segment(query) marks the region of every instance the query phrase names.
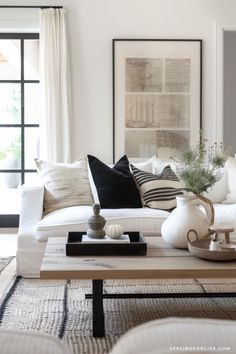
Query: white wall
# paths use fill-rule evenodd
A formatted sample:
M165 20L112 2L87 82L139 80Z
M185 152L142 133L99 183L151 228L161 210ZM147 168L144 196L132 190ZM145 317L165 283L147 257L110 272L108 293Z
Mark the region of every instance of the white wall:
M236 107L236 54L236 31L225 31L224 34L224 81L223 85L224 87L224 98L223 96L224 108L223 114L224 116L223 133L224 141L226 146L230 146L230 153L234 154L236 151L236 144L235 133L236 121L235 117Z
M49 4L53 5L62 4L68 8L72 71L73 95L73 122L72 145L74 158L82 154L90 153L95 154L109 163L112 159L112 38L198 38L203 39L203 126L210 141L214 141L214 94L215 22L226 23L236 23L236 0L75 0L47 1L19 0L17 1L8 1L9 4ZM0 5L7 2L0 1Z

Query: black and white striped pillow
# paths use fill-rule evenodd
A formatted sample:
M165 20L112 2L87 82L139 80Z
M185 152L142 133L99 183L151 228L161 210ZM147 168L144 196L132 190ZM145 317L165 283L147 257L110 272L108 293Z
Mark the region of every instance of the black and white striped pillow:
M170 210L176 206L176 196L183 194L181 189L182 185L176 175L172 170L170 166L166 166L161 173L157 175L140 170L132 165L131 164L131 168L137 185L139 189L140 195L144 206L156 209Z

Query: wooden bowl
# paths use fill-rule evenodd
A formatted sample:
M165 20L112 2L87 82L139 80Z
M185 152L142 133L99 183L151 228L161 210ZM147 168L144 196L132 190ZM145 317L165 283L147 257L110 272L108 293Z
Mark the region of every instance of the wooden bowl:
M232 249L227 249L215 250L213 251L209 250L209 247L211 240L209 237L208 239L204 239L196 240L189 242L188 243L188 248L190 252L191 253L196 256L207 260L216 261L229 261L236 260L236 250Z

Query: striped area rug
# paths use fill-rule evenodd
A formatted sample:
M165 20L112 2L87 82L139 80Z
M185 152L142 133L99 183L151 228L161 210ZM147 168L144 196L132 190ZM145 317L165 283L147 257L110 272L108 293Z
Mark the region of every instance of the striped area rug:
M15 270L16 268L15 257L11 256L13 257L0 257L0 305L5 298L7 293L13 282L15 278Z
M74 354L100 354L108 353L121 335L134 326L154 319L172 316L181 317L198 317L236 319L236 302L234 298L165 299L136 299L104 300L104 307L106 319L106 337L93 339L91 330L92 322L91 311L92 307L91 300L85 300L85 294L91 292L91 281L74 281L52 280L24 279L17 276L8 288L0 307L0 328L16 328L25 331L30 331L44 333L60 338L71 348ZM197 280L139 281L105 281L105 291L109 293L142 292L186 292L231 291L236 292L236 279L212 280ZM0 290L3 279L2 275L12 262L0 273Z
M13 260L14 256L9 256L11 257L0 257L0 273L4 270L7 265Z

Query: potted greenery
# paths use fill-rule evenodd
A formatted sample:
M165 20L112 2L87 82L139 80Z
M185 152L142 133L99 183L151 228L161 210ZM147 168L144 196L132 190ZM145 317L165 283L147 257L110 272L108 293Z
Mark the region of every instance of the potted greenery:
M20 169L21 149L21 139L20 135L16 135L14 139L6 146L5 144L0 151L0 165L1 169L11 170L16 169ZM4 183L7 188L17 188L20 182L20 174L18 173L5 173L4 176Z
M162 234L166 241L176 247L183 248L187 248L187 242L186 235L190 229L194 229L199 238L206 236L210 227L214 222L214 210L212 202L203 194L218 181L222 176L222 168L225 164L227 157L222 144L216 143L209 147L207 145L207 140L201 136L200 140L197 145L184 152L180 158L176 161L176 172L179 178L183 183L183 196L177 197L177 208L171 213L162 226ZM199 206L204 207L206 213L199 209Z

